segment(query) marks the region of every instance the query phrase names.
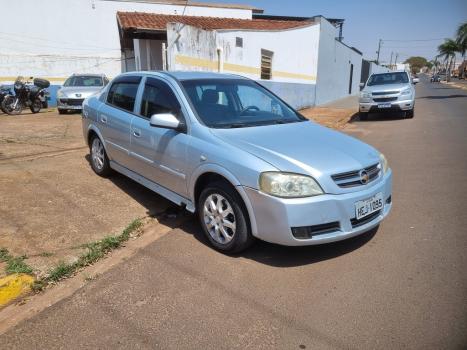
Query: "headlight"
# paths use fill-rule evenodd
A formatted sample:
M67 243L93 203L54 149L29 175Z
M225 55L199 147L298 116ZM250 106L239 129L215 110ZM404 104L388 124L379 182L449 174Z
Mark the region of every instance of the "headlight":
M265 172L260 175L259 184L260 190L268 194L279 197L293 198L302 197L307 197L319 195L324 193L320 186L313 178L309 176L290 173L272 172Z
M363 98L371 98L371 93L367 92L363 92L363 90L360 94L360 97Z
M401 91L401 95L410 95L411 93L411 89L407 88L409 89L406 89Z
M60 90L58 90L57 93L57 98L61 98L65 97L65 94Z
M387 160L384 154L380 153L380 157L379 155L380 160L381 168L382 166L383 176L386 173L389 168L389 165Z

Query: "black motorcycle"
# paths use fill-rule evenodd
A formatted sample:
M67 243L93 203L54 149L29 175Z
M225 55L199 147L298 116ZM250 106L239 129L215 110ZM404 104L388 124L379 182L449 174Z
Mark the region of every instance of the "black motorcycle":
M18 77L15 82L14 87L15 95L5 95L1 104L1 109L6 113L12 115L20 114L25 107L29 107L32 113L38 113L43 106L43 102L46 98L46 88L50 87L50 82L44 79L37 78L32 81L34 85L30 85L29 82L25 82L22 77Z
M2 102L6 96L12 94L12 93L11 89L6 87L0 86L0 109L5 113L6 113L1 106L2 106Z

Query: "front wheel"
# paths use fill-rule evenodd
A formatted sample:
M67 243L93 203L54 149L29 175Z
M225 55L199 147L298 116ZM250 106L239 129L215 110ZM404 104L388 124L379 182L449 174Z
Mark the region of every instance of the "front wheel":
M370 113L366 112L359 112L359 119L362 121L366 121L368 118L368 114Z
M202 191L198 201L198 212L200 223L206 236L214 247L220 251L228 253L237 253L242 251L249 247L254 241L251 231L247 212L240 196L230 185L224 182L216 182L209 185Z
M405 118L410 119L412 119L414 116L414 108L405 112Z
M30 107L31 112L35 114L36 113L37 113L41 110L42 106L42 101L38 98L34 100Z
M2 100L1 108L4 112L10 115L16 115L21 114L23 107L20 101L14 96L9 95L5 97L3 101Z

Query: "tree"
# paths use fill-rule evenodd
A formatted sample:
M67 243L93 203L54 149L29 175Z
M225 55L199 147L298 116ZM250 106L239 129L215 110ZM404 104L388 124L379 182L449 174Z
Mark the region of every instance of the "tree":
M429 65L429 64L426 58L418 56L414 56L407 59L406 59L404 63L409 64L410 64L411 69L412 73L418 73L420 70L422 68Z
M467 48L467 22L465 22L458 27L456 34L456 42L458 46L459 50L464 59Z
M446 80L450 82L450 78L453 62L454 64L455 57L457 52L460 52L460 48L456 41L455 41L451 39L445 39L444 43L440 44L438 47L439 57L440 57L444 58L445 63L446 75Z

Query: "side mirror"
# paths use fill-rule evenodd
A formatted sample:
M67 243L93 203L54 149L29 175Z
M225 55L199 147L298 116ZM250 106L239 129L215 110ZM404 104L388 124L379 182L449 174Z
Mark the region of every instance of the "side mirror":
M155 114L151 116L150 121L150 125L154 127L166 128L167 129L179 130L181 126L180 122L173 114L169 113L162 113L160 114Z
M413 78L412 80L413 84L415 84L419 83L419 78Z
M365 86L365 83L361 82L360 84L359 82L359 87L362 88Z

